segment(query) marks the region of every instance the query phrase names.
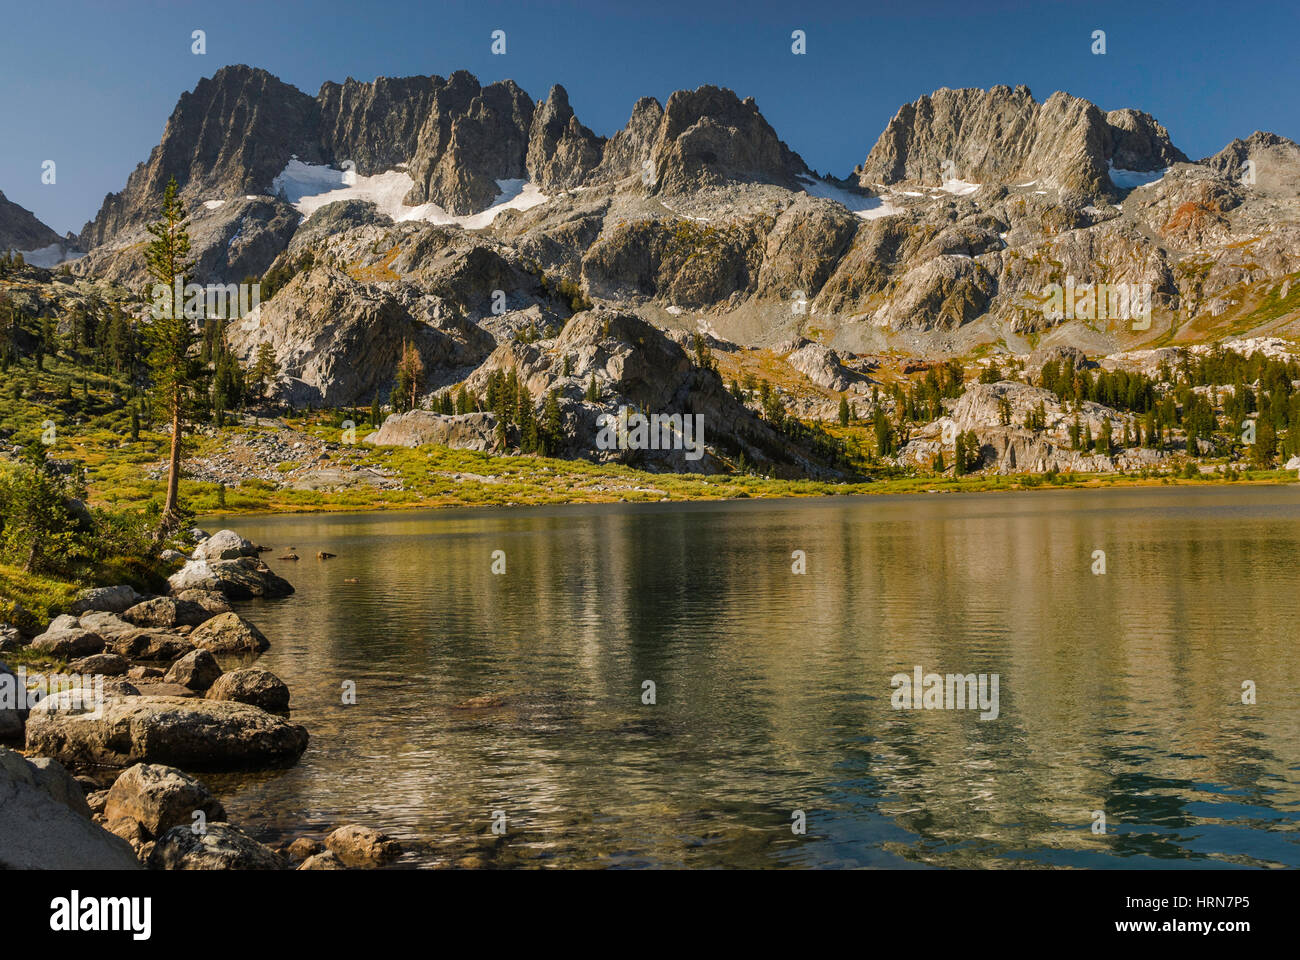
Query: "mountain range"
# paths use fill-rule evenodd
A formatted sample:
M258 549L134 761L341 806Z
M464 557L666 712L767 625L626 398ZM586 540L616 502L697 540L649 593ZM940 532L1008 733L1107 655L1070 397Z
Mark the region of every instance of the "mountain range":
M536 101L510 80L482 86L470 73L324 84L314 98L261 69L232 65L181 95L157 146L75 237L74 276L143 289L145 225L157 218L165 185L174 176L190 218L197 281L224 284L277 276L275 294L229 328L228 339L245 360L269 342L280 364L282 396L295 403L362 404L391 383L402 344L414 342L423 359L428 394L508 366L530 370L538 388L580 391L591 373L621 353L603 340L610 324L596 324L591 342L564 346L587 360L561 375L555 347L570 316L591 309L624 318L613 329L648 332L685 346L698 334L717 349L767 348L829 389L863 389L865 357L1024 354L1045 345L1079 348L1089 354L1245 336L1296 336L1300 325L1300 145L1259 131L1200 161L1189 160L1155 117L1135 109L1107 110L1060 91L1039 102L1025 86L935 91L901 107L851 174L819 175L779 138L754 101L713 85L637 101L625 127L606 139L581 124L560 85ZM1061 316L1045 306L1053 289L1125 286L1149 295L1150 315L1140 318L1082 309ZM29 250L61 241L54 233L0 195L0 246Z

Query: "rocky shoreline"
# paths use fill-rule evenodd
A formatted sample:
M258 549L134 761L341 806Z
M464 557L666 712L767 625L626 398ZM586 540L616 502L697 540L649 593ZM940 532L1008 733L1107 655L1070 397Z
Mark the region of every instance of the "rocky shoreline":
M195 550L169 579L167 595L143 596L127 585L84 590L68 610L33 638L8 629L4 645L70 663L71 674L32 673L0 664L0 743L21 744L21 750L0 746L0 869L340 869L382 866L402 853L397 840L360 824L343 824L321 840L302 835L273 850L227 820L223 804L194 773L206 771L257 771L293 766L308 747L309 730L290 721L290 690L280 678L251 664L271 644L256 626L232 609L236 601L290 595L294 588L258 559L261 549L228 529L211 535L194 530Z

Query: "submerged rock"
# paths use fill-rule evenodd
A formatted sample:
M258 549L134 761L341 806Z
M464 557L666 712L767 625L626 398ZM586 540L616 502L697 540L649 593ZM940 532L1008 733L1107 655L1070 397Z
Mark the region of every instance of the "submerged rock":
M176 826L165 833L154 846L148 858L148 868L159 870L284 870L289 868L288 861L272 849L256 841L238 828L227 823L209 823L204 833L195 834L189 826Z
M401 853L401 846L396 840L374 829L356 824L350 824L338 828L326 838L325 843L329 850L347 866L356 867L371 867L385 864L397 858Z
M298 866L297 870L343 870L347 867L332 851L326 851L311 855Z

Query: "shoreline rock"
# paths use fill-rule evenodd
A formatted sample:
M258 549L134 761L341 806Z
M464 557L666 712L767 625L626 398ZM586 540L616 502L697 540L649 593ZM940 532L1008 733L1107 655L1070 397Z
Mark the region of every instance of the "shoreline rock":
M67 763L123 767L138 763L161 763L187 770L249 770L282 768L294 764L306 749L310 737L306 728L254 706L236 702L165 696L111 697L96 708L79 701L73 693L61 693L46 698L30 710L26 726L26 750Z

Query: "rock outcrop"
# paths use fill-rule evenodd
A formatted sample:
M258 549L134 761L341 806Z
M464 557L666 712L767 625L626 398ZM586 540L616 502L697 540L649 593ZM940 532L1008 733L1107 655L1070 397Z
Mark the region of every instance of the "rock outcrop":
M188 590L217 591L229 600L245 600L257 597L272 597L285 596L294 592L292 585L277 575L264 563L252 557L240 557L235 559L214 561L192 560L168 579L172 595L179 595Z
M900 108L856 172L863 187L904 182L938 185L953 182L1010 184L1026 181L1084 196L1112 196L1117 191L1109 176L1110 167L1136 171L1157 170L1188 159L1170 143L1167 132L1148 115L1126 109L1105 114L1089 102L1058 91L1040 105L1025 87L996 86L988 90L943 88Z
M47 762L43 767L10 750L0 748L0 869L129 870L140 868L130 845L93 822L80 787L65 773L61 777Z
M366 442L381 446L394 446L413 447L425 445L441 445L456 449L489 450L495 445L496 417L490 413L474 413L455 415L442 415L419 409L388 416L378 430L366 437Z
M96 708L79 702L69 694L56 694L41 701L29 714L26 730L27 751L53 757L67 763L124 766L140 763L161 763L189 770L242 770L287 766L295 762L307 746L308 730L251 705L224 701L146 696L107 699Z
M12 251L34 251L63 242L62 238L53 230L38 219L31 212L10 200L0 190L0 254Z

